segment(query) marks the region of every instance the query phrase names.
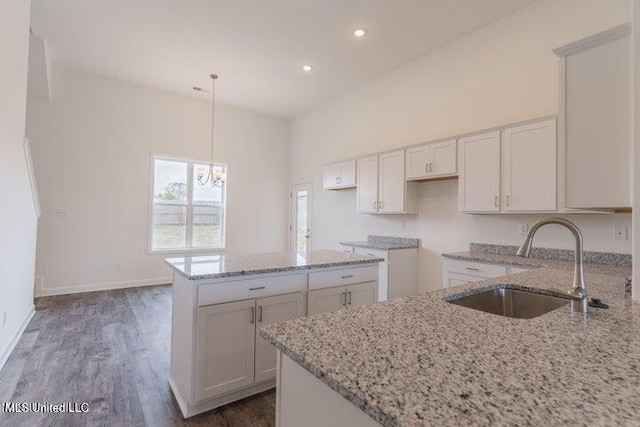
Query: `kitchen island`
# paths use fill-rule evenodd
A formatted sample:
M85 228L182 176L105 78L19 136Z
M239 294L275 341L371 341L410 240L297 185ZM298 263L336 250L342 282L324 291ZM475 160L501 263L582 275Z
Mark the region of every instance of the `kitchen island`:
M558 426L640 426L640 305L625 297L625 279L632 271L627 267L586 264L586 277L589 295L609 303L610 309L591 308L586 316L569 312L568 305L532 319L509 318L451 304L447 300L504 284L523 289L570 289L573 263L559 261L531 260L536 269L422 295L405 297L372 306L266 326L259 333L279 350L279 364L277 400L277 426L284 427L295 425L404 426L426 425L441 426ZM304 388L312 399L294 392Z
M309 314L340 310L347 311L377 301L378 263L383 260L375 257L349 254L338 251L314 251L307 258L293 257L279 253L243 255L224 255L172 258L165 261L173 270L173 289L171 347L170 386L185 418L274 387L276 372L276 350L256 333L256 329L270 323L303 317Z

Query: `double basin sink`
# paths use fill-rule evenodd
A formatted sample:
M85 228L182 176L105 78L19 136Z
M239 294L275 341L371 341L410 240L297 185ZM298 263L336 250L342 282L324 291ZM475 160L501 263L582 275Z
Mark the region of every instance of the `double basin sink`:
M505 285L486 290L482 290L473 294L447 300L449 303L494 314L507 317L527 319L534 318L569 304L570 299L548 295L521 289L516 289L511 286Z

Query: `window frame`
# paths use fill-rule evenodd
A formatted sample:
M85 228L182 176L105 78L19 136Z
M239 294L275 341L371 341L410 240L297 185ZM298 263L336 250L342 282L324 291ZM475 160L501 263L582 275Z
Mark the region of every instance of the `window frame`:
M193 243L193 208L199 206L204 206L194 204L193 197L194 171L194 164L200 164L209 165L211 162L207 160L204 161L191 158L161 154L151 153L149 169L150 171L149 185L148 214L148 227L147 252L149 255L160 254L200 253L205 252L211 254L224 254L226 250L226 230L227 184L226 180L222 188L222 198L223 202L221 227L220 234L221 246L201 246L195 247L191 246L176 248L153 248L154 207L155 161L161 160L186 163L187 167L187 198L185 220L186 218L185 241ZM227 177L227 164L224 163L214 162L214 166L219 166L224 168L225 174Z

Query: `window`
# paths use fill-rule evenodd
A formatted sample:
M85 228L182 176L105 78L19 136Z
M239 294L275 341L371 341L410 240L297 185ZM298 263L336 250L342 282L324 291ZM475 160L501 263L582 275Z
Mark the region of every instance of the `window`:
M213 187L208 183L204 185L198 185L196 175L199 168L210 168L207 163L156 156L153 159L153 169L150 223L150 250L168 252L184 250L224 249L226 183L219 187ZM226 164L214 164L222 176L226 175Z

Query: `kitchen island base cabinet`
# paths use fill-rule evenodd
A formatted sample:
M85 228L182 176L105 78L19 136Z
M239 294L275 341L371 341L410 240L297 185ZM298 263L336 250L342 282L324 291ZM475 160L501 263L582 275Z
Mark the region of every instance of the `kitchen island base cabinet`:
M330 288L311 291L308 294L308 315L313 315L317 314L337 311L343 308L348 308L372 304L378 301L377 296L377 281L351 285L344 287Z
M366 414L304 369L287 356L278 351L278 370L276 400L276 427L324 427L328 426L339 427L380 427L380 424Z

